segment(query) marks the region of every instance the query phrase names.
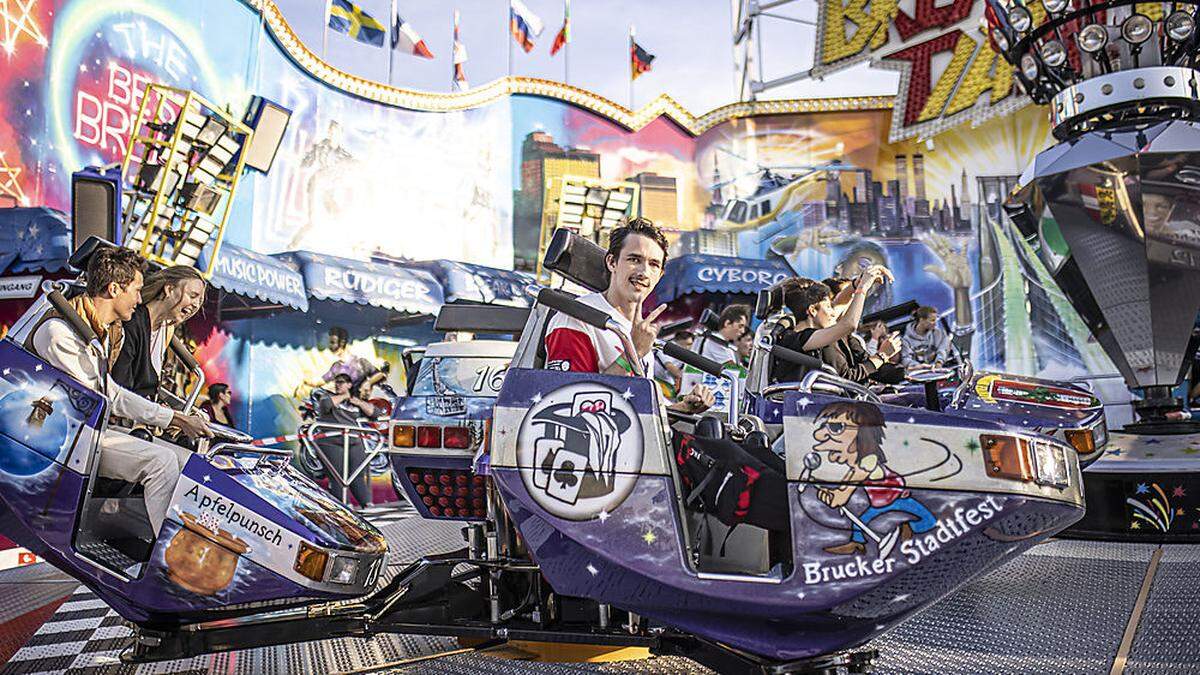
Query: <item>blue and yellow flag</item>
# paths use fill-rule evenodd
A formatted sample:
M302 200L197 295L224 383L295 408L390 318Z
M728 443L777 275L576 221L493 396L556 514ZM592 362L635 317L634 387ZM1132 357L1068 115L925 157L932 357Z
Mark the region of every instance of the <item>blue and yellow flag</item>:
M380 47L384 45L387 29L384 25L368 14L360 7L346 0L331 0L329 11L328 27L338 32L344 33L358 41L375 46Z

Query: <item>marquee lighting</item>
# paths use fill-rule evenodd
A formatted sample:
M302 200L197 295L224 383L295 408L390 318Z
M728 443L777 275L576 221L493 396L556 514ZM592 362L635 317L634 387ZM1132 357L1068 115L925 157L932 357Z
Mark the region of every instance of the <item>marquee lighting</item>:
M1188 13L1184 11L1177 11L1168 16L1164 24L1167 35L1173 40L1181 42L1190 38L1195 32L1195 19Z
M1124 40L1132 45L1140 45L1150 38L1153 32L1153 22L1148 16L1141 14L1134 14L1124 21L1121 26L1121 33Z
M1108 43L1108 33L1104 26L1097 24L1092 24L1083 28L1079 33L1077 39L1080 49L1086 53L1091 54L1095 54L1101 51Z

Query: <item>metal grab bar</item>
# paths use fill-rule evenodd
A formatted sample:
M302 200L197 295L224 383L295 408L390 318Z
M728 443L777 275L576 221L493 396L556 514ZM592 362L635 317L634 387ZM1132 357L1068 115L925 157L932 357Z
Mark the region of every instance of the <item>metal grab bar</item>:
M329 422L313 421L300 435L300 439L326 468L330 477L340 485L342 503L348 503L349 485L361 475L376 457L384 453L384 435L382 431L365 426L344 424ZM331 459L326 456L314 437L318 429L339 431L342 438L342 466L340 472L335 468ZM363 437L365 458L363 462L352 471L350 469L350 441L352 434ZM369 448L366 436L374 436L374 449Z

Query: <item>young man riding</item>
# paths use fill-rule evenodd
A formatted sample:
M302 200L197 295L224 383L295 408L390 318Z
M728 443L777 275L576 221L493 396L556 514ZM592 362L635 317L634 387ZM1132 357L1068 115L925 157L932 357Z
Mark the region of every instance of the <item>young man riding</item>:
M652 373L651 351L659 330L653 322L667 307L661 305L643 317L642 308L644 301L661 278L666 260L668 244L664 235L650 220L636 217L612 231L605 261L611 277L606 291L580 296L577 301L608 313L628 333L646 374ZM610 331L600 330L558 312L549 321L545 340L548 369L630 376L634 372L623 351L621 341ZM714 398L708 387L696 386L670 408L688 413L699 413L711 406Z
M120 351L120 322L130 320L140 302L145 261L130 249L100 248L89 259L85 294L71 301L76 312L95 332L104 347L104 353L98 353L73 330L65 320L52 311L45 316L26 341L25 347L46 361L107 398L112 414L140 423L160 428L177 427L190 437L212 436L205 421L198 415L184 415L135 394L117 384L110 375L110 369ZM156 536L160 530L177 481L191 452L184 448L166 443L148 442L109 427L100 438L99 475L141 483L145 487L144 499L153 530Z

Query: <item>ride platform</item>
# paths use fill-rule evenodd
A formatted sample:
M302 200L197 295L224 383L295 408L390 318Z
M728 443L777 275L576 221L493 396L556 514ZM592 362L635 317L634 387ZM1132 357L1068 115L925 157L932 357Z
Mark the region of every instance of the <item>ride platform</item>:
M879 651L875 673L977 673L981 671L1023 673L1183 673L1200 671L1200 588L1194 582L1194 569L1200 561L1200 546L1055 540L1034 548L896 628L869 646ZM3 667L3 674L52 673L75 675L220 671L231 674L276 672L405 673L688 673L707 672L693 661L679 656L644 658L644 653L625 654L634 658L604 663L579 659L571 663L536 660L553 654L522 644L506 644L495 650L475 651L453 639L438 636L380 635L369 640L337 639L203 656L185 660L132 666L120 663L119 654L128 643L132 630L88 590L80 587ZM374 515L391 546L388 562L390 574L418 556L456 548L462 540L457 523L423 520L407 507Z
M1062 533L1062 537L1112 541L1200 544L1200 433L1164 435L1153 435L1112 432L1104 455L1083 472L1087 508L1085 517Z

